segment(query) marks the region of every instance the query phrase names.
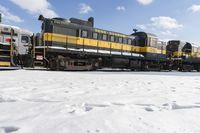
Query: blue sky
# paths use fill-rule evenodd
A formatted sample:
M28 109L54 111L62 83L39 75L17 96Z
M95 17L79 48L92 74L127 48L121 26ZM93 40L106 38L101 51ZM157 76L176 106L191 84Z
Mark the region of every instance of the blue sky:
M37 19L39 14L42 14L47 17L62 17L67 18L74 17L84 19L86 19L92 15L95 19L95 27L127 34L131 34L133 28L156 34L160 38L164 40L173 39L179 39L192 42L200 42L200 0L0 0L0 11L3 15L3 22L1 23L19 26L34 32L40 32L41 23Z

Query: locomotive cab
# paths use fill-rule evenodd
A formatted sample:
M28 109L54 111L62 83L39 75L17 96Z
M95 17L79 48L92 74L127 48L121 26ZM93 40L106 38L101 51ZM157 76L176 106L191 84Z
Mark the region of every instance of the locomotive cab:
M148 59L155 60L159 61L167 59L166 58L166 43L164 41L160 41L156 35L149 33L141 32L137 32L132 34L132 35L136 36L136 45L141 47L141 53Z
M154 68L163 69L164 65L165 67L166 55L166 43L164 41L160 41L156 35L150 33L142 32L134 32L136 33L131 34L135 36L136 45L140 47L140 53L144 55L145 59L143 62L142 61L145 70L150 70L152 67L154 71Z
M177 59L175 60L182 59L184 56L184 58L190 54L192 49L192 45L191 44L187 42L183 42L179 40L172 40L168 42L167 49L167 56L170 58Z

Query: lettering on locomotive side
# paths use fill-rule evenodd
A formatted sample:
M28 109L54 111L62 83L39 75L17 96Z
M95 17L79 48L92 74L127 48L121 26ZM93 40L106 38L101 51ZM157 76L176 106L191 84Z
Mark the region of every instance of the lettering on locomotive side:
M63 21L54 19L53 22L53 23L58 24L64 24L62 25L69 24L71 21L67 19L66 19Z

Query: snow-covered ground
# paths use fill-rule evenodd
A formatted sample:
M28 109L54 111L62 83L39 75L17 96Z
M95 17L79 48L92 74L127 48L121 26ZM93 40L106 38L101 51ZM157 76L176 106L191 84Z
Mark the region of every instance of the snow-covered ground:
M85 72L57 72L41 71L19 70L17 71L0 71L0 133L200 133L200 73L161 72L113 72L107 71Z

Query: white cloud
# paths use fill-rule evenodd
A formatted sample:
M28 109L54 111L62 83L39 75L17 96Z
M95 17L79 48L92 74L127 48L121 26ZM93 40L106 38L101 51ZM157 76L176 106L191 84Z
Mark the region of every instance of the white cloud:
M177 20L173 18L165 16L160 16L156 17L153 17L151 18L149 23L145 24L137 24L136 27L142 30L151 29L152 31L155 30L160 29L158 30L163 30L167 31L166 30L168 31L182 28L184 26L181 24L179 24Z
M152 3L154 0L137 0L140 4L144 5L148 5Z
M176 19L169 17L164 16L161 16L157 17L152 17L151 20L152 24L150 24L154 27L164 29L170 30L175 29L182 28L183 26L183 25L178 23Z
M118 6L117 5L116 10L121 11L125 11L127 9L123 6Z
M87 14L93 10L90 6L84 3L81 3L80 5L80 9L79 13L82 14Z
M188 9L194 13L199 12L200 12L200 5L193 5Z
M176 19L170 17L164 16L157 16L159 17L154 17L150 18L150 22L146 24L140 24L136 25L137 28L143 31L152 33L156 33L161 39L168 38L174 39L178 37L176 33L176 30L183 28L183 25L179 23L178 22Z
M9 0L12 2L17 5L21 8L28 11L31 14L37 14L37 15L41 14L45 16L46 17L47 17L51 18L56 17L58 16L56 12L52 10L51 4L46 0Z
M148 27L144 24L140 24L136 25L136 27L142 30L146 30L147 28Z
M0 6L0 11L2 14L2 18L8 21L18 22L19 23L25 21L23 20L18 16L15 15L10 12L9 13L9 9L1 5Z
M177 35L168 30L166 31L161 31L161 35L171 37L176 37Z

